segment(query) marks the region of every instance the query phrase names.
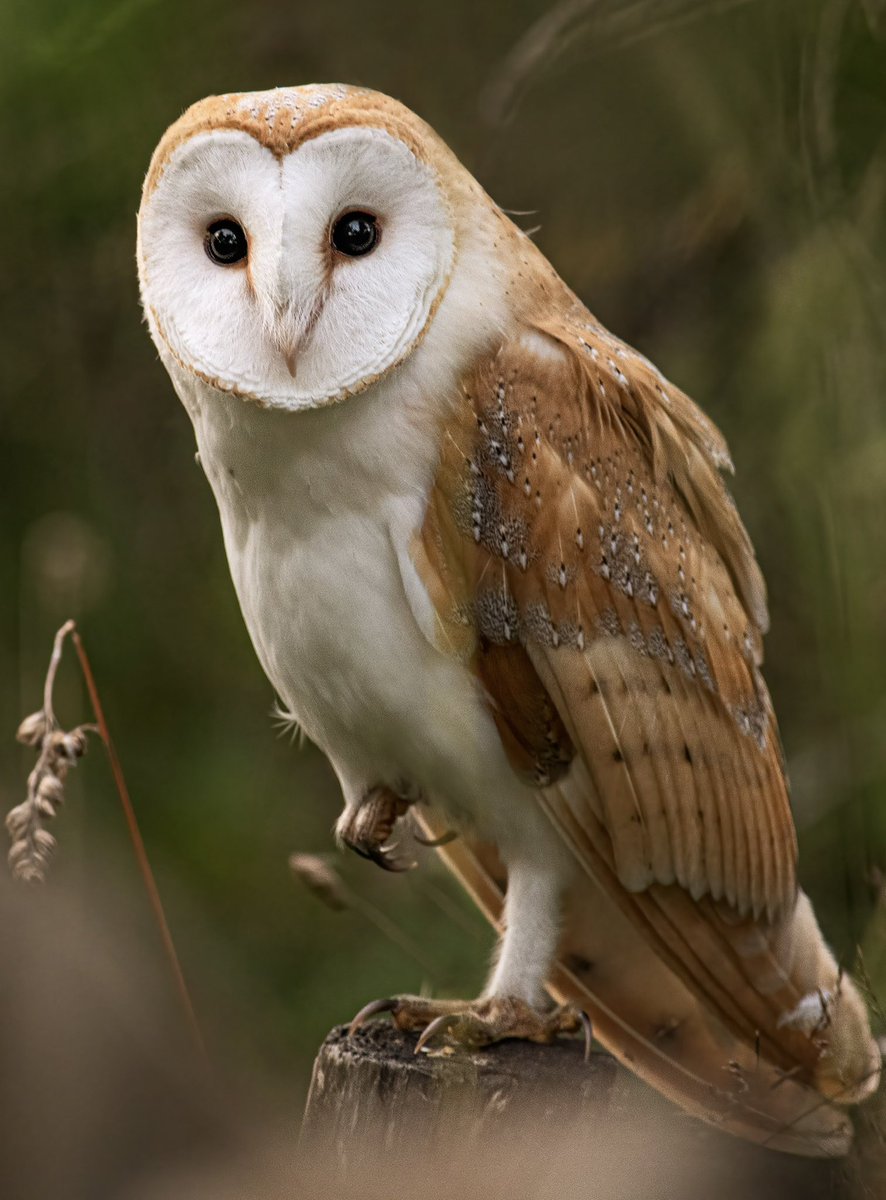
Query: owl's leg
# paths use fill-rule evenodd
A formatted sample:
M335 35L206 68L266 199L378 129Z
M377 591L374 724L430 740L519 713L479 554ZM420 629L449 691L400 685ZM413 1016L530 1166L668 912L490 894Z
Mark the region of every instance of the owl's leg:
M511 864L505 910L505 931L495 967L483 995L477 1001L439 1000L413 996L402 996L373 1002L358 1013L350 1025L351 1034L376 1013L390 1012L398 1029L421 1032L416 1047L416 1053L439 1039L473 1049L507 1039L519 1039L550 1044L558 1035L584 1031L587 1056L592 1034L588 1016L571 1006L550 1007L546 1002L544 984L556 951L559 928L560 881L556 872L530 865Z
M517 998L536 1008L543 1008L546 1002L545 983L556 952L559 934L561 883L558 871L547 864L519 861L508 863L508 877L504 916L505 930L498 950L497 961L484 992L484 998L507 997Z

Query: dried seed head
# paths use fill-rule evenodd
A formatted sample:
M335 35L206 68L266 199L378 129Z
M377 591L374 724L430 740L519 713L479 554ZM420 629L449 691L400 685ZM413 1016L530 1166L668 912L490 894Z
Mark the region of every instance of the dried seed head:
M87 733L90 727L82 726L64 734L61 745L64 754L72 763L84 755L87 748Z
M52 816L56 810L64 801L64 790L61 778L47 770L40 779L36 792L38 798L50 806Z
M36 746L42 741L47 729L46 716L42 710L31 714L24 718L17 730L16 735L17 740L26 745Z
M46 819L50 819L56 815L58 806L42 796L38 792L34 799L34 806L38 815Z
M65 740L68 735L62 730L56 729L51 732L46 740L45 748L48 752L57 756L61 755L65 753Z
M35 861L30 844L23 839L14 843L9 852L8 859L13 877L23 882L42 882L44 877L42 866Z
M349 907L347 892L339 876L325 860L315 855L293 853L289 858L289 866L295 876L299 879L328 907L334 911L343 911Z
M55 839L45 830L39 827L28 830L25 835L14 841L7 857L14 877L25 882L42 882L45 877L45 869L55 846Z
M8 857L13 876L17 879L28 882L42 881L45 877L46 868L56 843L54 838L42 825L56 816L65 799L64 781L68 773L85 751L88 732L94 728L85 724L69 732L52 727L53 723L42 714L33 714L22 723L19 737L38 747L38 760L27 779L27 797L25 802L12 809L5 820L12 844Z
M55 838L45 829L39 828L34 831L33 840L38 852L38 855L45 860L52 852L56 844Z
M55 816L65 799L64 782L69 772L86 750L89 732L97 732L96 726L85 724L68 731L60 728L53 712L52 692L65 638L74 631L74 622L68 621L57 631L44 686L44 708L26 717L17 730L18 740L37 749L37 761L28 778L26 801L7 814L6 823L12 844L9 859L13 875L22 880L42 880L56 840L42 825Z
M11 839L16 842L22 838L28 826L31 814L30 809L30 803L26 801L12 809L7 815L5 823Z

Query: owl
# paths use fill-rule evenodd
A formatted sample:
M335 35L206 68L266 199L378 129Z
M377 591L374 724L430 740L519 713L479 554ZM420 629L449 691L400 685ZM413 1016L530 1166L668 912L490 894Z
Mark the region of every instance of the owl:
M200 459L217 503L232 579L258 659L288 712L330 760L344 793L339 839L384 866L395 867L387 842L400 821L413 818L501 935L487 988L473 1002L398 996L369 1004L355 1023L385 1009L425 1047L442 1040L479 1046L514 1036L545 1042L590 1020L597 1037L622 1063L689 1112L756 1142L811 1156L844 1154L852 1133L844 1108L876 1089L881 1061L858 990L836 964L797 880L796 841L776 721L760 670L767 613L764 583L746 531L720 476L731 464L724 437L686 395L595 318L427 125L398 102L370 90L332 84L212 97L193 105L163 136L148 168L139 215L137 258L144 314L159 355L193 423Z

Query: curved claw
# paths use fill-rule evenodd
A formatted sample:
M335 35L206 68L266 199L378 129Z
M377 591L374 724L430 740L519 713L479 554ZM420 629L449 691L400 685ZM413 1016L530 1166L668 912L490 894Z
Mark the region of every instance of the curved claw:
M429 1042L438 1033L454 1025L461 1019L461 1015L456 1013L448 1013L437 1017L428 1024L422 1032L416 1044L414 1053L419 1054Z
M579 1014L584 1034L584 1060L586 1064L590 1062L593 1037L593 1024L591 1019L585 1011L581 1010Z
M388 871L395 872L402 872L410 870L418 865L414 862L406 863L392 858L393 846L367 846L358 842L348 842L344 843L353 851L361 857L372 862Z
M392 857L392 853L395 847L385 846L378 846L370 849L366 855L369 859L384 869L391 872L403 872L413 869L417 864L413 862L407 863Z
M348 1027L347 1037L351 1037L372 1017L382 1013L395 1011L398 1003L396 998L385 998L375 1000L365 1005L354 1017Z
M458 831L450 829L436 838L426 838L417 832L413 833L414 840L423 846L433 848L444 846L455 840L459 835Z

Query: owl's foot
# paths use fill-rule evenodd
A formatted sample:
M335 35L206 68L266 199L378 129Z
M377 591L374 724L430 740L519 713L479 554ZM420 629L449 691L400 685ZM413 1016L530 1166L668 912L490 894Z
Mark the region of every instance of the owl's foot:
M336 826L336 834L339 841L362 857L369 859L387 871L403 871L411 869L416 864L401 861L394 856L396 846L388 844L398 820L407 812L413 801L395 793L389 788L380 785L369 790L358 807L343 812Z
M354 1017L349 1028L349 1035L353 1034L374 1015L390 1012L395 1025L403 1031L420 1031L415 1053L439 1044L475 1049L508 1039L517 1039L549 1044L559 1036L584 1031L585 1059L589 1060L593 1031L588 1015L572 1006L562 1005L548 1011L542 1011L515 997L492 997L469 1002L458 1000L435 1000L409 995L371 1002Z

